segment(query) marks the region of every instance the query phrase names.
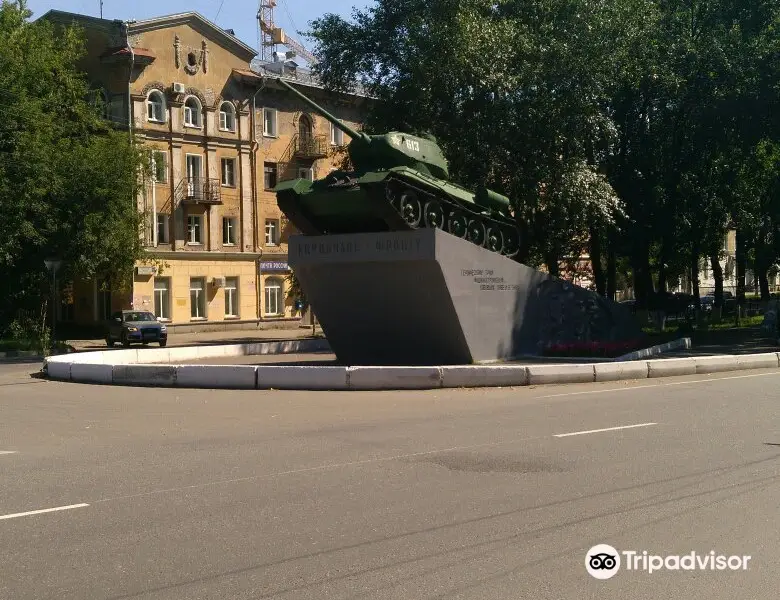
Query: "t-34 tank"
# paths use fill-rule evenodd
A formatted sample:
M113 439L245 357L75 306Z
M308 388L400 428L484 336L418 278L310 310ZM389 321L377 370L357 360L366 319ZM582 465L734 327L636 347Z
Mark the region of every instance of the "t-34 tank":
M279 83L307 104L317 113L352 138L347 150L354 170L350 172L336 170L319 180L297 179L281 182L274 189L280 209L300 232L306 235L321 235L406 230L424 227L436 227L492 251L511 257L517 254L519 247L519 231L512 216L509 198L482 186L473 192L449 180L448 163L433 137L417 136L402 132L391 132L381 135L369 135L356 131L330 114L282 79L276 79Z

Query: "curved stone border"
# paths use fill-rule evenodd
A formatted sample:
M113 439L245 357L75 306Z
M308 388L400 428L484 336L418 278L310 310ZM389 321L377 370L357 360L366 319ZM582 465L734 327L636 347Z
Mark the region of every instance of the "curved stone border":
M429 389L471 387L500 387L572 383L604 382L758 369L780 368L780 353L741 355L726 355L597 363L530 365L478 365L417 367L351 366L312 366L175 364L179 361L232 356L328 351L330 346L323 340L298 340L217 346L140 349L90 352L50 357L44 361L44 373L51 379L88 383L125 385L220 389L370 390Z

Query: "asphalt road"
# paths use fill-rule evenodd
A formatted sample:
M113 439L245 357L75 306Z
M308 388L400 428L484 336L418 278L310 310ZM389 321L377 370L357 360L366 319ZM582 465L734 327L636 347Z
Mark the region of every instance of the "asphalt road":
M0 366L0 599L318 599L389 598L548 599L749 599L773 597L780 585L775 554L780 546L780 415L777 390L780 372L753 372L717 377L516 389L359 393L320 393L149 389L88 386L29 379L29 365ZM596 580L585 569L587 549L603 542L623 551L660 555L750 555L747 571L659 571L620 570L609 580Z

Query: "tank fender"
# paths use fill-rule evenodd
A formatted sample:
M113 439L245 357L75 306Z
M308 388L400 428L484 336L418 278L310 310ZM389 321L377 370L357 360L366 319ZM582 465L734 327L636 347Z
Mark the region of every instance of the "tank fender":
M272 191L276 193L284 192L288 192L290 191L296 194L301 194L309 190L312 186L312 182L307 179L300 178L298 179L288 180L278 183L276 187Z

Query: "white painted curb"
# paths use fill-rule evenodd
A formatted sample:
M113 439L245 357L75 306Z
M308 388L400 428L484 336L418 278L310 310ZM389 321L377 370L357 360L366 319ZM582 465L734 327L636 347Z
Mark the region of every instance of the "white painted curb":
M248 365L177 365L176 370L176 385L179 387L217 389L255 389L257 385L257 367Z
M364 366L348 367L348 384L350 389L361 390L406 389L432 389L441 387L442 375L440 367L434 367Z
M257 389L298 389L321 390L343 390L348 389L348 368L343 366L269 366L257 366Z
M595 382L602 382L639 379L648 378L648 366L647 361L608 363L594 365L595 375Z
M649 378L690 375L696 374L696 358L688 357L690 358L660 359L651 360L647 361Z
M595 382L595 364L557 364L555 365L530 365L527 367L528 373L528 381L529 385L536 385L560 383L578 383Z
M522 365L505 364L409 367L391 366L312 366L175 364L180 361L219 357L294 352L315 352L329 349L326 340L297 340L291 341L215 346L103 351L48 357L44 362L44 372L50 379L99 384L225 389L369 390L384 390L497 387L617 381L759 369L780 369L780 352L746 355L731 355L573 364ZM156 364L146 363L147 358Z
M514 365L495 365L491 366L477 365L465 365L461 366L445 366L441 368L442 374L442 387L448 388L471 387L503 387L524 386L528 384L528 370L526 366Z

